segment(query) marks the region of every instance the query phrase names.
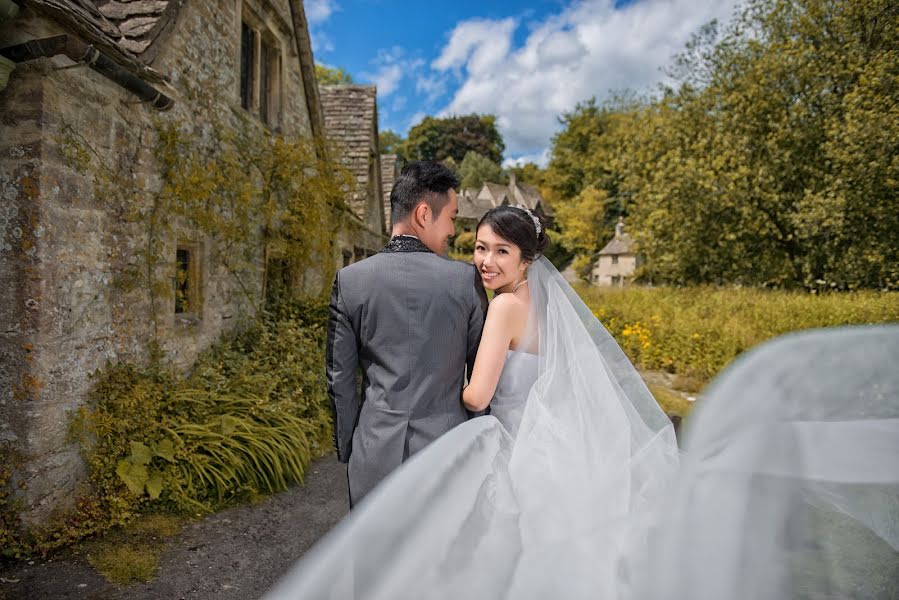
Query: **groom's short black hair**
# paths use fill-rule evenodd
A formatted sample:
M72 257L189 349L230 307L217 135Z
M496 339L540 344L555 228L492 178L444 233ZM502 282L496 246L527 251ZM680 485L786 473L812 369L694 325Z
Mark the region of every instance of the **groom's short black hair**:
M408 163L402 170L400 175L394 185L390 195L392 223L397 223L406 219L413 211L416 205L424 200L437 216L449 201L448 190L459 186L459 179L452 170L437 161L414 161Z

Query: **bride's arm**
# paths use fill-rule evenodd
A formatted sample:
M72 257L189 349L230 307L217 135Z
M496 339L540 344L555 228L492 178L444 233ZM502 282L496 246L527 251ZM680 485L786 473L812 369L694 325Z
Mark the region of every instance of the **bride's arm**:
M469 411L478 412L486 409L493 396L501 374L516 324L516 307L500 295L490 304L469 384L463 391L462 398L465 406Z

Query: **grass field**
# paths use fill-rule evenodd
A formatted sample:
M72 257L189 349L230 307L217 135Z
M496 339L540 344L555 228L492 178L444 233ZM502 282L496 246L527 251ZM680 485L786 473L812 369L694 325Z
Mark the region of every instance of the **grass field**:
M789 332L815 328L878 323L899 322L899 293L853 292L816 295L810 293L736 288L693 287L689 288L646 287L602 288L583 285L576 288L581 297L640 369L665 371L676 374L673 387L691 393L697 392L726 365L741 353L766 340Z

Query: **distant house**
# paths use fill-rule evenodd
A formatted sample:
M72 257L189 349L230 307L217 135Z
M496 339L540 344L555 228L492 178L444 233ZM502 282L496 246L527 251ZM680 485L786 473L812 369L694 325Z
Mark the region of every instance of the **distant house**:
M536 187L527 184L519 183L513 172L508 185L489 182L485 182L480 189L471 188L462 190L459 196L459 212L457 219L462 231L472 232L481 218L488 210L499 206L520 204L525 206L542 217L551 225L553 213Z
M355 180L355 185L349 190L346 202L352 213L352 221L336 241L342 252L342 267L378 252L386 242L386 230L383 204L382 169L379 152L376 89L374 85L324 85L319 88L327 138L335 147L339 159L350 172Z
M598 258L593 267L591 274L591 281L594 285L607 286L623 286L632 277L640 261L633 249L633 241L630 235L624 232L624 221L620 218L615 229L615 237L600 250Z

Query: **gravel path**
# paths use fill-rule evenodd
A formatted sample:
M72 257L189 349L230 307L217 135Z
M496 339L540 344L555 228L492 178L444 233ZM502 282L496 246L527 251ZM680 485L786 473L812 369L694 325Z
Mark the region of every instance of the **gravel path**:
M0 600L44 600L67 599L92 600L196 600L200 599L237 600L256 600L283 575L295 561L348 512L345 466L337 462L334 456L328 456L313 463L308 471L305 484L273 496L257 504L228 509L185 527L180 534L172 539L162 557L160 568L153 582L122 587L109 584L82 558L77 556L27 562L0 563Z

